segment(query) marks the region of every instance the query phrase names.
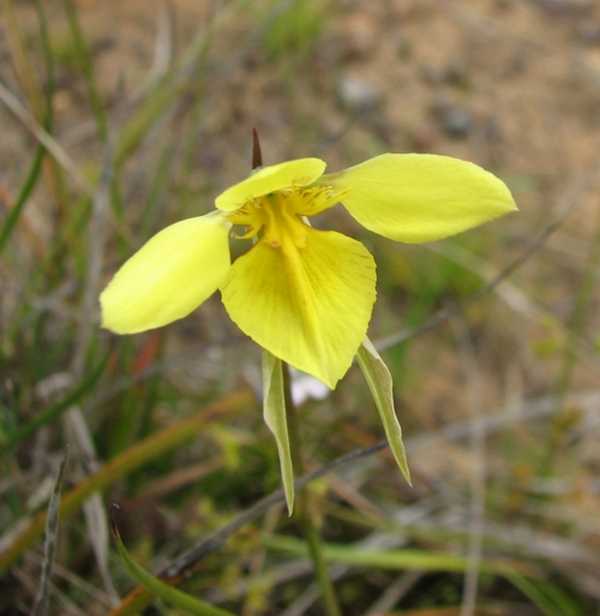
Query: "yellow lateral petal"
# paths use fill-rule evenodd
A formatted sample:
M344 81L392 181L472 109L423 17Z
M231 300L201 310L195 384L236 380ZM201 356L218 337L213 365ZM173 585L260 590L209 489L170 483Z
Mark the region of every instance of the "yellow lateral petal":
M208 215L184 220L167 227L154 236L122 266L100 296L102 312L102 326L119 334L129 334L159 327L186 316L211 295L225 279L230 263L228 240L229 226L220 214L212 213Z
M244 180L232 186L217 197L215 203L217 208L224 211L233 211L244 205L247 201L281 189L293 186L304 186L312 183L322 175L326 166L325 162L316 158L304 158L289 161L261 168Z
M277 249L262 241L233 264L222 292L223 301L232 320L253 340L277 357L323 381L332 389L348 369L357 350L365 336L375 299L375 263L369 252L361 243L338 233L320 231L307 227L306 244L301 249L288 242Z
M366 228L385 237L403 242L416 243L437 240L463 231L517 209L509 189L500 179L475 164L450 157L427 154L393 154L387 153L376 157L338 173L323 176L320 183L349 191L342 198L343 203L353 217Z

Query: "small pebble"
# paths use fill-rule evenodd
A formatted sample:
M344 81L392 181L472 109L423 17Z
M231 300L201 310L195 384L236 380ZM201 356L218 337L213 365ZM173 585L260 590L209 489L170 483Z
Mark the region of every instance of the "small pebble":
M472 116L469 110L455 103L439 102L432 107L432 113L438 124L449 137L456 139L464 139L471 133L473 126Z
M341 78L338 84L338 96L343 106L354 111L362 111L374 108L381 101L381 95L379 90L372 83L360 78L350 76L346 76Z

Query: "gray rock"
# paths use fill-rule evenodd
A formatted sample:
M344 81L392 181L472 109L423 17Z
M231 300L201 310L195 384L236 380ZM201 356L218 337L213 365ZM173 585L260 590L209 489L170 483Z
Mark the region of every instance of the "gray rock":
M445 101L441 101L434 104L432 108L432 114L440 127L449 137L456 139L463 139L469 136L473 128L473 120L471 112L464 107L455 103L450 103Z
M338 81L337 92L340 101L343 106L353 111L363 111L372 109L378 105L381 100L381 94L378 88L370 82L361 78L350 76L344 76Z

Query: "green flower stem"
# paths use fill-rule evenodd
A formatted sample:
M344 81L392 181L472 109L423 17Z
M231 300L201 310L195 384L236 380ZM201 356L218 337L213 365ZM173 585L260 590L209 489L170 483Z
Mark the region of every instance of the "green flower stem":
M295 498L295 508L293 517L302 530L307 544L309 554L314 566L315 573L321 592L326 614L330 616L341 616L341 612L332 582L329 576L326 562L323 553L320 536L312 518L308 492L300 492ZM305 473L298 422L297 412L291 394L291 383L288 364L282 362L284 381L287 421L294 469L297 476Z

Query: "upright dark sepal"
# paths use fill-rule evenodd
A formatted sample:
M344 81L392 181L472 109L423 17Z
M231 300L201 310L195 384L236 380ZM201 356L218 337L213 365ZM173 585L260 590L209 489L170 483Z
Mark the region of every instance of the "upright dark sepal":
M262 167L263 163L261 147L258 134L256 128L252 128L252 170Z

